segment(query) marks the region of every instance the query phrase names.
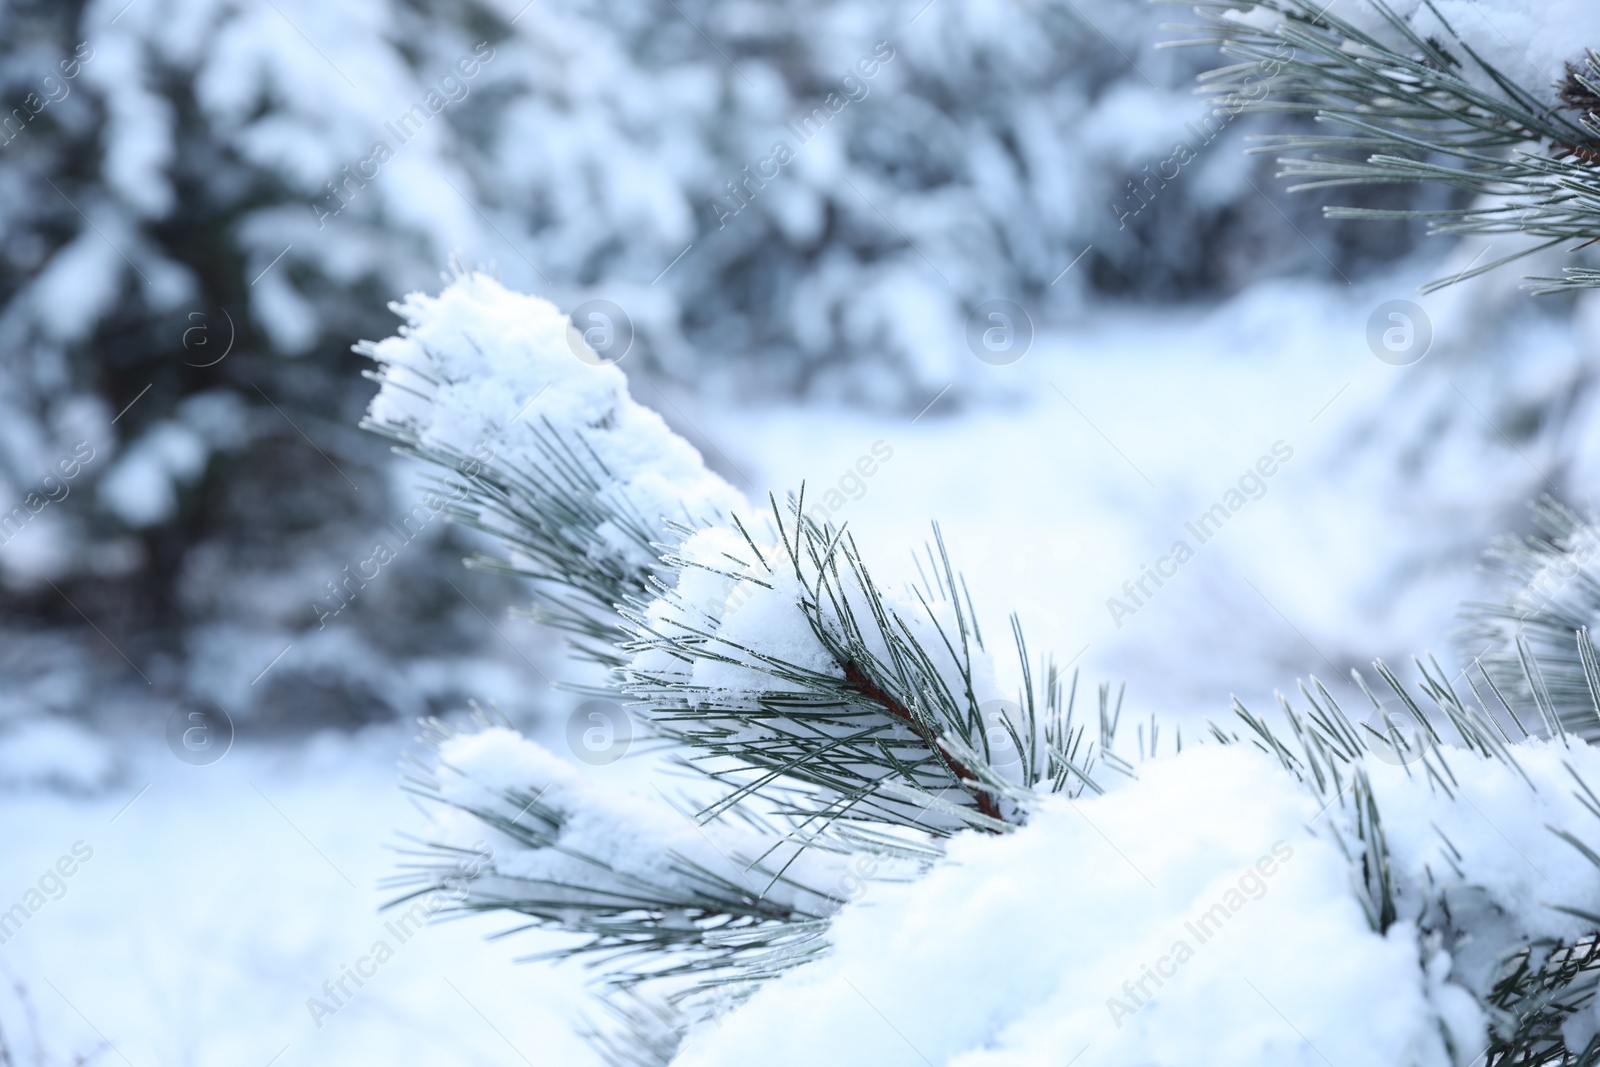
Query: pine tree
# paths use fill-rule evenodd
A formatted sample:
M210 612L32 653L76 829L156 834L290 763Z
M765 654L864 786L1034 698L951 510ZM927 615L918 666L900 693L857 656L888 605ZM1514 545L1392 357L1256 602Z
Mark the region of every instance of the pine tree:
M484 275L463 274L437 298L413 296L396 308L409 322L399 336L361 348L381 366L367 424L434 469L458 519L498 537L507 555L471 561L527 580L537 618L566 633L576 654L606 671L595 693L626 700L646 733L673 754L680 792L641 796L594 781L482 710L465 724L430 720L407 788L439 806L439 821L399 880L399 904L430 898L455 911L507 913L521 929L560 933L547 956L583 956L604 970L602 992L613 1023L594 1029L595 1044L613 1064L666 1064L729 1010L752 1010L760 988L828 957L833 921L867 883L927 879L956 840L1006 837L1090 798L1136 797L1157 753L1196 763L1195 751L1255 751L1263 798L1284 787L1315 800L1320 839L1337 845L1369 931L1414 946L1418 980L1432 990L1422 1031L1436 1054L1495 1064L1593 1064L1600 1049L1591 1023L1600 921L1600 854L1589 843L1600 801L1586 781L1600 770L1600 756L1582 737L1600 714L1600 678L1582 612L1549 616L1537 647L1504 632L1482 662L1453 677L1435 660L1418 661L1415 684L1377 662L1380 697L1357 675L1373 709L1359 722L1313 677L1275 725L1243 706L1201 739L1141 723L1137 754L1118 744L1122 697L1101 686L1096 715L1079 713L1075 679L1034 658L1013 619L1017 691L1003 692L970 596L935 532L916 589L885 590L850 532L807 516L803 488L756 513L653 415L629 398L621 371L584 357L583 337L548 303L509 293ZM1530 819L1501 829L1558 876L1559 899L1510 903L1491 839L1458 839L1485 782L1535 798ZM1541 557L1586 547L1594 536L1563 526ZM1420 840L1433 860L1411 864ZM1503 669L1517 655L1520 684ZM1537 585L1529 565L1513 575Z

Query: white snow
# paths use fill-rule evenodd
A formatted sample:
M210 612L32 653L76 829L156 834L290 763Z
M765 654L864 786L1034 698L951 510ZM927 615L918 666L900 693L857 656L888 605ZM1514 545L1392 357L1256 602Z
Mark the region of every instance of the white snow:
M728 1064L1024 1065L1069 1062L1087 1067L1177 1063L1231 1067L1326 1063L1463 1065L1484 1049L1486 1018L1473 998L1487 992L1491 960L1532 935L1574 939L1589 925L1547 905L1554 902L1585 910L1600 900L1600 871L1545 824L1594 840L1594 818L1576 800L1563 760L1591 781L1600 770L1600 750L1533 741L1515 750L1538 792L1504 764L1449 749L1462 798L1453 801L1414 770L1368 761L1399 885L1401 918L1384 934L1374 933L1352 890L1351 863L1331 839L1336 830L1353 843L1346 806L1325 809L1264 755L1245 747L1205 746L1139 766L1140 779L1098 799L1046 799L1026 827L1004 838L964 834L930 876L910 886L877 886L835 920L832 956L772 982L740 1010L694 1032L680 1062L688 1067ZM1440 899L1470 936L1460 957L1416 934L1424 900L1436 924ZM1462 853L1463 876L1453 873L1440 832ZM829 1020L824 1026L793 1026L796 1018Z
M118 457L98 486L100 501L129 526L137 528L155 525L173 516L177 510L177 490L191 483L203 472L208 450L206 443L191 427L174 420L162 420L149 428Z
M106 739L71 719L40 716L30 716L13 724L10 730L0 732L0 786L56 786L87 792L107 786L115 763Z
M1554 86L1566 77L1568 63L1581 68L1587 51L1600 41L1600 9L1585 0L1435 0L1431 5L1421 0L1395 0L1385 5L1418 35L1446 43L1459 34L1485 60L1550 104L1555 101ZM1381 40L1397 45L1403 40L1373 2L1341 5L1336 14ZM1459 56L1469 77L1486 89L1493 85L1466 56Z
M394 754L406 746L407 730L389 727L277 749L245 743L208 768L182 765L157 743L121 747L119 784L85 798L35 791L0 793L8 828L0 868L0 910L9 909L79 840L93 850L59 899L49 900L0 946L0 965L24 982L45 1043L61 1063L99 1047L102 1035L132 1064L308 1064L383 1062L445 1067L463 1062L510 1067L532 1060L578 1065L596 1062L573 1030L587 1006L581 970L518 965L504 943L485 939L511 924L477 917L428 927L399 945L378 908L398 894L376 886L396 871L395 828L417 825L417 814L395 787ZM318 1025L306 1003L381 940L389 940L395 956ZM33 1062L29 1027L8 983L0 993L0 1024L22 1062Z
M437 298L415 293L394 307L407 321L399 336L360 348L384 367L384 383L367 412L373 422L405 430L423 441L513 469L544 467L548 462L535 444L545 422L569 437L582 437L612 479L602 489L624 513L634 513L669 541L665 521L704 523L745 507L743 497L708 469L695 449L668 428L660 415L630 398L622 371L597 357L565 314L544 299L512 293L486 274L472 273L453 281ZM637 564L652 564L638 546L614 529L609 533L616 554Z
M112 302L126 265L103 238L90 229L67 243L31 283L34 311L47 335L63 341L81 341L92 328L100 312ZM110 218L101 218L102 224L115 225Z
M699 659L686 666L669 650L655 646L636 653L628 669L635 677L660 672L682 675L689 684L730 694L752 694L773 688L772 677L757 670L751 653L767 656L834 678L843 675L811 629L799 606L805 591L779 544L761 545L765 566L758 562L744 538L728 527L713 527L695 533L676 549L675 556L685 561L678 569L673 595L653 599L644 614L650 633L678 637L697 632L717 634L719 652L735 662Z
M781 861L751 871L773 842L755 830L723 821L702 825L667 802L666 795L648 787L642 793L585 778L572 764L510 730L498 727L454 736L441 745L437 762L441 796L452 804L513 816L530 805L507 798L507 789L535 799L561 820L553 845L533 850L452 808L438 811L438 840L490 855L474 890L493 900L499 893L518 895L517 881L537 883L533 890L541 899L602 900L632 898L644 882L686 900L698 899L705 883L684 873L687 865L709 872L775 904L800 907L815 912L825 907L848 868L849 859L809 849L785 871L785 880L770 884L772 875L796 850L783 848ZM536 823L523 812L524 825Z

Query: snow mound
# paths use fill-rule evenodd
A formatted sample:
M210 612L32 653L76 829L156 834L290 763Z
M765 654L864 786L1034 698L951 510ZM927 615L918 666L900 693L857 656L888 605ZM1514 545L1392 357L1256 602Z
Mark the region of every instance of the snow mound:
M76 722L56 717L43 717L14 724L11 729L0 733L0 787L52 786L87 792L106 786L116 769L115 753L105 739Z
M817 1063L973 1067L1074 1063L1080 1067L1170 1064L1229 1066L1339 1063L1465 1065L1487 1045L1486 1018L1477 999L1487 993L1498 952L1533 935L1571 940L1584 932L1585 922L1534 900L1589 910L1600 900L1600 871L1545 824L1578 833L1590 828L1564 763L1591 779L1600 768L1600 755L1590 748L1531 741L1513 750L1537 791L1509 764L1448 749L1459 801L1433 788L1418 770L1369 761L1367 768L1386 830L1400 913L1383 934L1373 929L1351 875L1361 856L1348 797L1325 810L1268 756L1244 747L1205 746L1140 766L1140 780L1098 799L1045 799L1027 826L1003 838L968 833L952 842L947 860L915 885L878 886L834 921L834 955L767 985L741 1009L692 1033L678 1063L691 1067L758 1062L771 1067ZM1475 936L1457 945L1445 935L1442 905ZM1596 1024L1586 1008L1567 1023L1580 1048ZM795 1026L796 1019L825 1020L827 1025Z

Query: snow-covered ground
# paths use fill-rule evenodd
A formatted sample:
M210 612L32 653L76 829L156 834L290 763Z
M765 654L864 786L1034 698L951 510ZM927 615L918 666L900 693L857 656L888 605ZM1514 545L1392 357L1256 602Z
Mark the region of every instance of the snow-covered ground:
M992 369L993 387L930 394L926 410L890 415L810 407L719 408L678 393L664 413L736 487L752 495L799 486L853 527L878 573L892 580L915 574L908 557L936 518L967 577L992 645L1011 609L1021 614L1033 648L1084 668L1087 682L1127 679L1132 710L1186 718L1226 715L1230 692L1264 708L1271 689L1312 671L1329 678L1372 655L1443 649L1456 602L1474 591L1473 554L1501 517L1490 505L1538 491L1537 457L1499 443L1404 481L1393 449L1363 427L1402 398L1457 390L1467 425L1497 404L1482 368L1448 365L1450 340L1476 328L1471 293L1424 299L1439 335L1433 360L1402 367L1376 360L1365 339L1371 309L1405 289L1397 283L1261 285L1223 306L1098 314L1076 328L1043 333L1020 363ZM219 764L198 768L176 761L160 741L167 708L150 707L145 728L109 742L82 733L55 737L57 763L89 767L76 791L14 787L1 794L0 910L20 900L79 842L93 853L29 920L0 949L0 961L24 984L44 1038L59 1056L108 1043L129 1064L594 1063L574 1031L588 974L579 966L512 961L551 946L538 938L484 939L510 924L498 917L433 925L402 944L384 927L382 879L395 872L397 831L420 831L424 818L396 787L395 759L409 746L410 726L388 726L275 746L244 736ZM385 940L395 951L334 1013L316 1020L308 1003ZM1182 539L1195 554L1123 616L1107 607ZM530 734L560 752L572 697L555 694L530 666L525 686L550 697L550 716ZM1187 526L1244 480L1245 505L1203 544ZM1430 574L1394 577L1407 554L1459 543ZM0 1024L16 1046L30 1049L22 1004L0 997ZM1570 363L1572 338L1561 333L1539 350ZM1461 440L1495 438L1481 427Z
M504 921L475 919L429 927L401 942L377 908L395 895L377 887L395 868L396 828L420 826L422 819L395 787L395 758L407 741L400 728L378 728L282 749L241 745L213 766L187 766L157 744L132 752L118 787L88 798L15 793L4 800L6 846L0 868L5 908L20 900L62 856L91 854L4 946L0 959L23 982L51 1050L63 1059L106 1042L113 1047L96 1061L146 1065L391 1063L450 1064L587 1063L589 1054L571 1026L582 999L577 970L516 965L511 948L482 939ZM7 994L0 1018L19 1053L31 1050L18 1001ZM358 966L372 975L332 1000L322 986ZM394 952L381 966L368 961L380 939ZM313 997L337 1010L319 1018L306 1006Z

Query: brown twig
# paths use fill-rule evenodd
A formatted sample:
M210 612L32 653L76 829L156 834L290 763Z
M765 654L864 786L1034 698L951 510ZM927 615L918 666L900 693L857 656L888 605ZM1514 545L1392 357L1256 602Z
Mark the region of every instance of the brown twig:
M1600 75L1600 55L1590 49L1586 61L1587 70L1581 69L1570 62L1566 64L1567 76L1555 86L1561 109L1576 111L1582 118L1600 114L1600 95L1593 90L1594 79ZM1573 157L1591 166L1600 164L1600 146L1592 142L1581 144L1556 143L1557 155Z
M893 717L905 723L929 741L951 772L973 793L979 813L998 821L1004 821L996 798L984 787L976 774L960 760L950 754L907 707L875 683L855 664L847 662L844 667L846 679L863 695L881 706Z

